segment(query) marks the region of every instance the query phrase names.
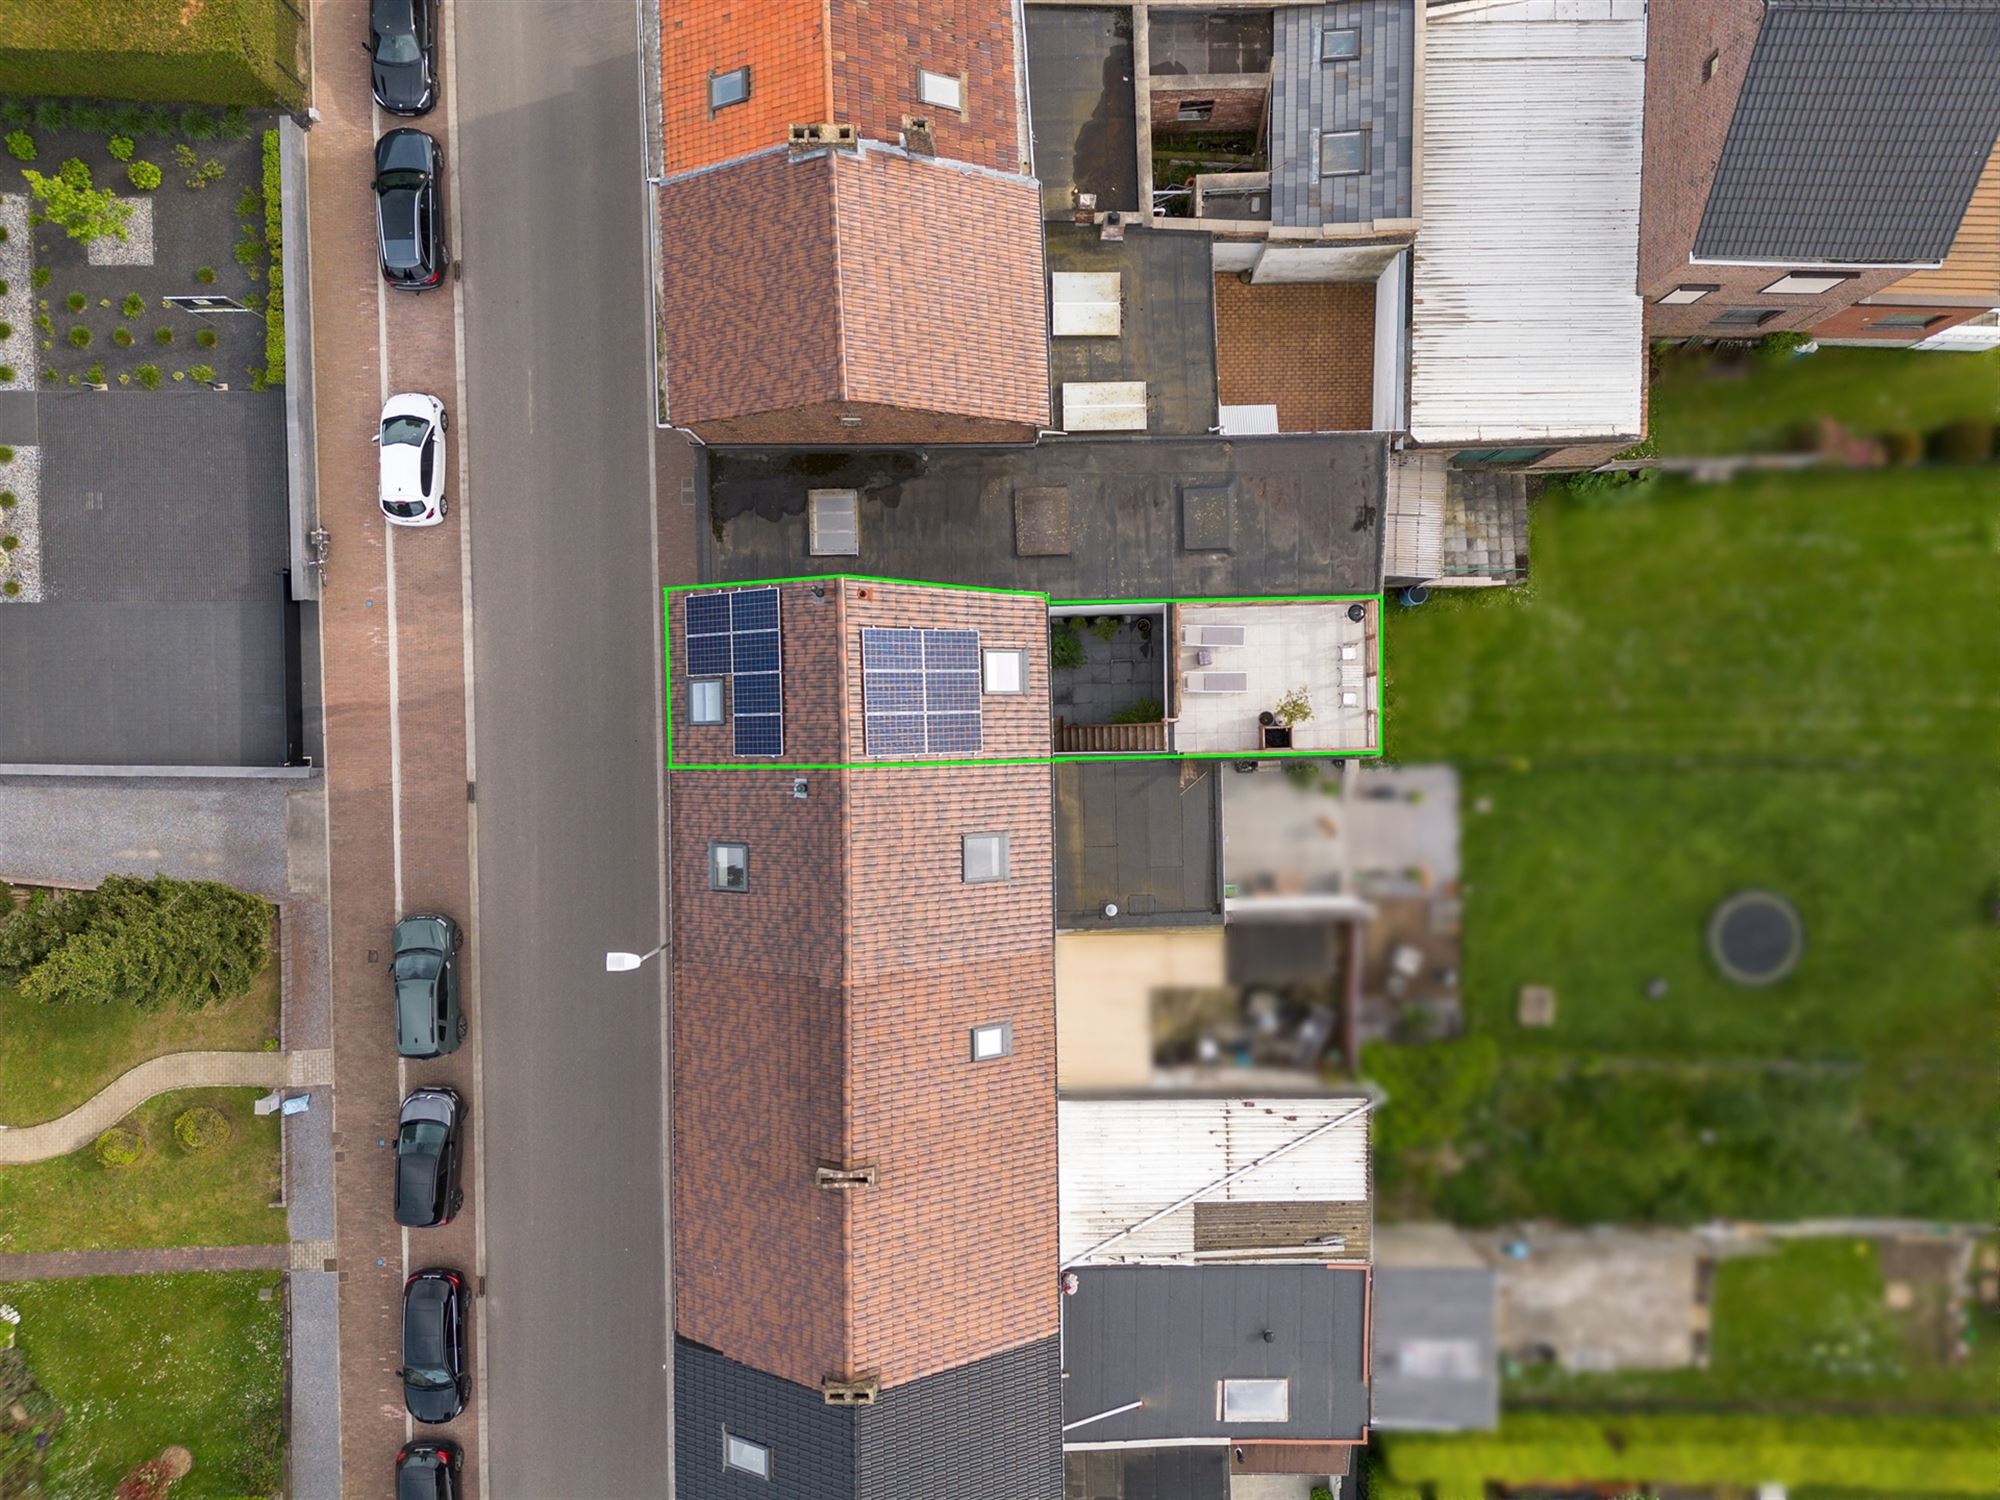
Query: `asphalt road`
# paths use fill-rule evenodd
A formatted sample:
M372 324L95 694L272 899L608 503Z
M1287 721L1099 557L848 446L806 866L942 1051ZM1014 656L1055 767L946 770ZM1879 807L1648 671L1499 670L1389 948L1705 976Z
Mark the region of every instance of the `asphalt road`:
M637 973L606 975L607 949L647 950L663 937L658 627L642 123L635 7L619 0L539 0L459 8L446 94L456 88L458 253L463 263L466 497L472 547L478 966L481 1019L486 1495L501 1500L669 1495L671 1402L662 1078L665 965L657 958Z

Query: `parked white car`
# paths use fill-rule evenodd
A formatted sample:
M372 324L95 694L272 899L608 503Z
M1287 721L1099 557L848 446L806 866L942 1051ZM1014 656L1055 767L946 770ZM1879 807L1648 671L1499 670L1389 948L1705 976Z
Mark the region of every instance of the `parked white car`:
M380 426L375 439L380 448L380 506L387 520L394 525L421 527L442 523L448 508L444 494L445 468L444 434L449 430L444 404L434 396L415 392L391 396L382 409Z

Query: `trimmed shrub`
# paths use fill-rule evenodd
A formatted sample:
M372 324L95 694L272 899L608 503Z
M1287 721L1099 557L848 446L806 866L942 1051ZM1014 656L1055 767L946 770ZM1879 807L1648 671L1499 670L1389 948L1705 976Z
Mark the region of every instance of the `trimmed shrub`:
M121 326L113 331L112 338L115 345L120 348L131 348L134 342L134 337L129 329Z
M213 367L205 364L198 364L190 367L187 373L190 378L203 383L212 383L215 379L215 371Z
M115 159L121 162L129 162L135 153L135 141L130 136L114 135L107 140L107 151Z
M162 346L171 345L174 341L174 332L172 328L162 324L154 329L154 338L156 343Z
M163 179L162 169L152 162L143 160L133 162L128 166L127 173L132 186L138 191L152 191L159 187Z
M0 364L0 383L11 383L17 379L18 373L15 367Z
M145 1155L145 1141L138 1131L120 1124L107 1129L96 1138L93 1149L100 1166L114 1170L132 1166Z
M0 592L10 597L18 595L21 591L21 586L17 580L9 579L4 584L0 584Z
M161 379L161 372L159 366L148 363L140 366L132 373L137 381L147 390L157 389Z
M15 450L10 446L0 444L0 464L11 463L15 456Z
M13 331L13 325L0 320L0 341L4 341L11 338Z
M18 504L18 496L12 490L0 490L0 509L10 509Z
M1951 422L1930 433L1928 446L1931 457L1939 462L1949 464L1981 464L1991 460L1995 450L1995 435L1993 425L1987 420L1974 418Z
M146 305L144 300L138 293L130 293L125 296L121 304L121 314L127 318L134 318L140 315L145 309Z
M230 1122L220 1110L210 1106L194 1106L180 1113L175 1119L173 1128L175 1139L184 1151L194 1153L210 1150L226 1142L232 1133Z
M74 347L80 349L87 348L92 341L93 336L91 330L85 325L75 325L69 331L67 338L68 343Z
M102 385L105 381L105 368L104 363L100 360L95 362L86 370L84 378L88 383Z
M5 138L6 149L14 159L22 161L32 161L37 159L38 149L32 136L27 131L18 129L8 133Z
M198 346L204 348L214 348L218 341L218 335L213 328L204 327L197 331L195 339Z
M213 285L218 277L214 267L204 265L198 268L195 273L197 281L205 285Z
M0 550L11 552L19 548L20 542L18 535L10 534L0 535Z
M265 306L266 338L266 384L283 384L286 377L286 351L283 286L281 173L281 154L278 132L265 131L263 142L262 180L265 224L265 239L270 258L268 281L270 292Z
M65 300L69 310L74 313L83 311L88 304L88 298L82 292L71 292Z

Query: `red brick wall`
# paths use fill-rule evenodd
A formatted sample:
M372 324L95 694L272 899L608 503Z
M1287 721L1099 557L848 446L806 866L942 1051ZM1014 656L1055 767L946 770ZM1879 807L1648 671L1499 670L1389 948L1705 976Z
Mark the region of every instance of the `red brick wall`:
M1150 117L1154 135L1165 135L1254 130L1260 126L1264 116L1267 91L1264 87L1222 90L1163 88L1156 82L1151 92ZM1215 105L1210 118L1207 122L1183 122L1176 119L1179 106L1187 100L1209 100Z
M842 153L835 159L847 399L1039 427L1048 424L1049 379L1040 197L1032 180L970 173L926 161L873 152L862 158Z
M814 597L811 584L797 583L780 587L780 629L784 714L784 762L827 763L841 760L843 746L837 587L830 585L823 597ZM735 761L733 723L709 726L692 724L689 696L686 641L686 593L671 594L672 626L669 637L674 762L681 764ZM732 687L725 686L725 708L731 722L734 717Z
M879 1186L856 1197L852 1211L856 1367L895 1385L1057 1331L1057 1212L1050 773L1046 765L850 772L852 918L850 1043L853 1151L882 1170ZM1010 834L1008 881L964 885L960 838L992 830ZM1002 1019L1013 1023L1013 1055L976 1064L969 1060L970 1027Z
M1692 249L1761 22L1762 0L1674 0L1650 7L1648 17L1639 289L1646 302L1646 328L1649 336L1754 338L1765 332L1806 329L1897 279L1901 271L1871 271L1821 297L1765 296L1760 292L1793 267L1691 265ZM1781 315L1756 328L1715 327L1715 316L1731 305L1776 309ZM1682 284L1719 287L1696 304L1664 305L1657 300ZM1718 56L1715 77L1703 78L1709 56Z
M927 117L932 125L938 155L1012 172L1021 167L1012 9L1004 0L835 0L831 5L834 119L856 125L864 135L894 142L906 115ZM963 76L962 115L923 104L917 96L919 67L948 76Z
M831 120L823 0L680 0L662 4L662 89L665 165L669 174L723 161L787 140L789 125ZM709 110L708 76L745 64L751 67L750 94L743 103Z
M672 780L674 1274L677 1330L744 1363L810 1386L848 1367L848 1200L813 1183L814 1165L844 1156L846 1135L844 978L847 955L843 869L845 789L840 775L817 775L809 800L792 799L789 773L729 770L675 773ZM710 839L738 839L749 844L749 889L741 894L707 890L707 847Z
M842 584L845 627L843 664L849 708L844 759L855 763L870 761L860 707L864 703L860 631L865 627L973 628L979 631L981 647L1016 646L1028 649L1026 689L1020 695L981 694L982 758L1044 756L1051 752L1047 614L1045 601L1038 597L852 582Z
M1813 328L1815 336L1826 339L1868 339L1890 344L1911 343L1979 316L1985 308L1943 305L1857 305L1843 310ZM1921 329L1876 326L1882 318L1904 314L1922 314L1938 320Z

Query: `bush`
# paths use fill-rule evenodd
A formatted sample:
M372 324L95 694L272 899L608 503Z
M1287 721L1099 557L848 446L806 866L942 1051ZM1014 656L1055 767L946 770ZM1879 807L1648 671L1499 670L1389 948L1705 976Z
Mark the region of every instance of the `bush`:
M18 496L12 490L0 490L0 509L10 509L18 505Z
M213 367L205 364L198 364L190 367L187 373L190 378L203 383L213 383L215 379L215 371Z
M265 132L263 140L262 183L265 224L265 239L270 259L269 274L269 295L264 309L266 330L266 384L283 384L286 377L286 352L283 285L282 169L279 136L275 130Z
M5 138L6 149L14 159L22 161L32 161L37 159L38 149L32 136L27 131L18 129L8 133Z
M270 909L261 899L213 882L110 876L98 887L81 930L68 933L48 948L42 929L30 933L44 948L43 956L20 977L19 993L32 1003L167 1005L191 1010L245 993L268 957ZM0 926L0 957L18 957L8 945L19 915ZM58 916L72 897L56 903Z
M1920 462L1925 453L1925 443L1922 435L1906 428L1883 433L1882 440L1885 456L1890 465L1907 466Z
M112 335L113 343L120 348L130 348L134 342L134 337L129 329L121 326L115 329Z
M78 349L85 349L91 344L93 336L91 330L85 325L75 325L69 331L67 337L68 343Z
M11 462L15 456L15 450L10 446L0 445L0 464Z
M1930 434L1928 444L1930 455L1939 462L1949 464L1979 464L1991 461L1995 450L1994 425L1982 419L1966 419L1946 424Z
M34 105L34 123L42 129L57 130L67 128L71 121L70 107L60 99L44 98L36 101Z
M172 328L162 324L154 329L154 338L156 343L162 346L172 345L175 336Z
M24 99L11 98L0 99L0 124L15 126L31 124L34 118L32 101Z
M152 191L159 187L163 179L162 169L153 162L143 160L132 162L127 169L128 177L132 186L138 191Z
M89 167L76 158L68 159L53 179L28 168L22 174L47 221L63 226L70 238L86 243L112 235L122 241L126 238L125 225L133 211L130 204L118 202L110 190L92 188Z
M105 368L104 363L100 360L93 363L85 373L84 379L93 385L100 385L105 383Z
M138 293L129 293L122 299L121 312L125 318L134 318L140 315L145 309L146 304L143 298Z
M4 341L11 338L14 330L13 325L0 320L0 341Z
M129 162L135 153L135 142L130 136L114 135L107 140L107 151L115 159L122 162Z
M213 328L203 327L197 331L195 338L198 346L204 348L214 348L218 341L218 335Z
M66 297L66 304L71 312L82 312L88 304L88 298L82 292L73 292Z
M18 580L8 579L4 584L0 584L0 592L10 597L18 595L22 590Z
M199 158L193 147L184 143L177 143L171 147L171 153L177 168L184 171L192 171L197 167Z
M1051 629L1051 663L1055 670L1072 670L1084 664L1085 654L1080 629L1074 617L1063 620Z
M266 252L260 240L254 239L247 239L238 242L233 248L233 257L238 264L247 268L260 265Z
M1114 724L1148 724L1161 722L1164 717L1164 706L1158 699L1148 697L1113 713L1108 721Z
M120 1125L107 1129L96 1138L93 1151L101 1166L111 1169L130 1167L145 1155L145 1141L137 1130Z
M1811 341L1810 334L1798 331L1765 333L1754 342L1755 355L1760 359L1768 361L1781 361L1796 355L1799 349Z
M64 159L58 170L57 177L65 185L77 191L89 190L93 184L92 173L87 163L76 157Z
M47 287L52 274L47 266L37 266L31 274L31 283L36 289Z
M217 278L217 273L213 267L205 265L198 268L194 274L199 283L206 285L213 285Z
M231 1134L231 1126L227 1117L219 1110L210 1106L194 1106L176 1116L173 1129L176 1140L184 1151L196 1153L212 1149L228 1140Z
M254 219L261 216L261 200L255 187L246 186L240 195L235 210L237 218Z
M240 106L232 105L222 111L219 126L220 135L231 140L243 140L248 138L252 129L245 110Z
M1122 626L1123 622L1118 616L1101 616L1092 620L1089 625L1091 632L1101 641L1108 643L1114 640Z
M18 372L14 366L0 365L0 383L11 383L17 379Z
M133 373L138 382L147 390L157 389L161 379L161 372L159 366L148 363L138 367Z
M204 141L215 138L220 131L215 116L205 109L190 108L183 111L179 119L179 130L191 140Z
M0 535L0 550L11 552L20 546L19 537L13 534Z

